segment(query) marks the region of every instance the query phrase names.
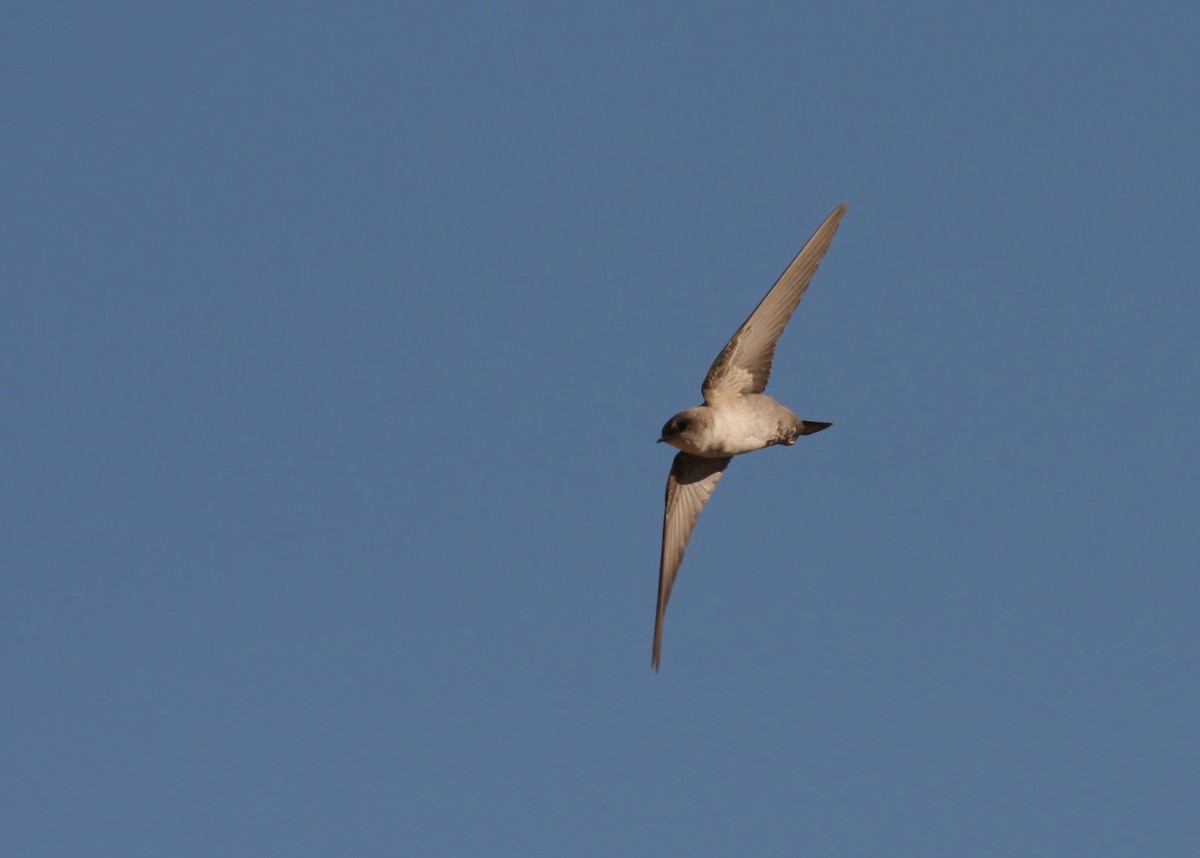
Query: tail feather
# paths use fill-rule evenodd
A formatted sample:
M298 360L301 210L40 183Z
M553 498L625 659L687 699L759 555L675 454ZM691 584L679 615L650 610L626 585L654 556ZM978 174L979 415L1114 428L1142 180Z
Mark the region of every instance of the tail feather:
M830 427L833 423L802 420L803 427L799 433L801 435L811 435Z

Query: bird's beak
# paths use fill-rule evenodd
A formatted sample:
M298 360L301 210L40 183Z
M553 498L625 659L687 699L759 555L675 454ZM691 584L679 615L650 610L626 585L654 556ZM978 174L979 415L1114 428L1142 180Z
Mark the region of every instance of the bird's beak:
M657 439L656 443L661 443L665 442L666 438L664 437L659 437L661 438Z

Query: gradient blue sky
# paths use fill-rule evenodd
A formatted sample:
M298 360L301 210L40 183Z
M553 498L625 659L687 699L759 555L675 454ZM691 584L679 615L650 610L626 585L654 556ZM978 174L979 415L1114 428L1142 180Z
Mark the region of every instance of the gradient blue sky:
M0 854L15 856L727 856L1194 856L1200 839L1200 443L1200 303L1197 294L1200 9L1193 3L327 4L321 3L10 3L0 41L4 86L2 179L3 545ZM710 361L821 219L842 200L851 204L840 234L778 350L771 393L833 430L735 461L700 522L670 607L661 675L649 669L664 481L672 452L652 442L670 414L695 402Z

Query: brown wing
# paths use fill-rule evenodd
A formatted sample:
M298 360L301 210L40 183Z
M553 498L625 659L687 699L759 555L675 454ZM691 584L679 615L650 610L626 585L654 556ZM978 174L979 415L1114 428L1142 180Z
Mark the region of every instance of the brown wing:
M680 451L675 458L667 481L658 598L651 666L658 670L661 651L664 615L676 575L684 555L685 548L700 512L709 499L731 458L706 458Z
M714 362L702 386L702 392L707 402L712 394L733 393L761 393L765 390L770 374L776 343L798 305L829 246L847 208L843 203L830 214L797 255L757 307L737 331Z

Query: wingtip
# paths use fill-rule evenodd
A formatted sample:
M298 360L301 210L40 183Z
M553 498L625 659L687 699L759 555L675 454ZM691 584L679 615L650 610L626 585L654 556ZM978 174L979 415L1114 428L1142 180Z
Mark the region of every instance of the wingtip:
M656 674L659 670L662 645L662 627L664 610L661 605L656 620L652 649L652 656L651 660L652 668Z

